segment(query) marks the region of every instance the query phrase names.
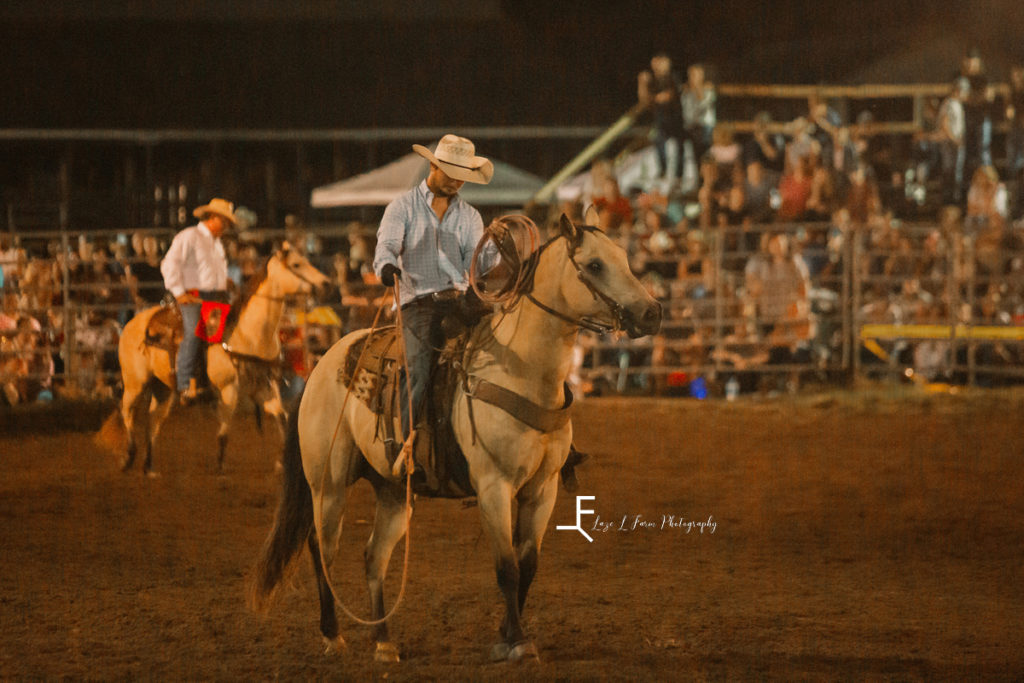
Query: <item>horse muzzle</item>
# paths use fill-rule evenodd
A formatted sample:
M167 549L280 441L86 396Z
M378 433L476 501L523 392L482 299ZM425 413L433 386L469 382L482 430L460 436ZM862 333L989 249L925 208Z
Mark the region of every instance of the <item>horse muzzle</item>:
M660 329L663 315L661 303L657 301L651 301L638 312L634 309L625 309L622 318L622 328L630 338L636 338L657 333Z

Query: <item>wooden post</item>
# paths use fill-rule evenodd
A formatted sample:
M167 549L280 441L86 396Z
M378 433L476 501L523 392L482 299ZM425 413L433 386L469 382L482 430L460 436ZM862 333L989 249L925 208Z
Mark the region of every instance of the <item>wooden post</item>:
M277 204L276 177L277 173L276 164L273 157L268 157L265 163L265 178L266 204L267 216L264 224L268 226L277 226Z

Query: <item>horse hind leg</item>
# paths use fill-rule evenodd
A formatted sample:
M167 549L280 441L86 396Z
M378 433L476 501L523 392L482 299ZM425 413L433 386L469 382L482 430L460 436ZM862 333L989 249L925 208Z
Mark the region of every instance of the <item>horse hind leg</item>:
M136 436L136 417L140 408L149 398L149 393L145 387L134 389L126 388L122 398L120 410L127 438L127 449L125 457L121 464L121 471L126 472L131 468L137 455L138 447ZM142 419L148 430L148 415L144 415Z
M385 576L394 548L407 531L406 497L404 488L382 478L371 471L371 482L375 488L377 502L373 530L364 552L365 569L371 608L371 620L381 620L374 628L373 636L376 644L375 660L381 662L399 662L399 649L389 640L387 624L383 619L385 615L383 589Z
M153 477L159 476L153 468L153 451L155 442L161 426L169 414L174 394L169 387L155 380L151 384L152 401L148 411L148 417L145 424L146 450L143 471L146 476Z
M273 417L283 439L286 433L287 414L284 408L279 389L275 383L271 383L267 391L259 397L262 401L262 405L258 406L256 412L257 416L262 416L262 411ZM282 468L282 464L279 459L274 466L279 472Z
M317 580L321 609L320 627L326 653L340 652L348 647L340 634L335 612L335 598L329 582L329 575L341 537L348 486L355 482L355 478L348 475L348 466L338 470L332 467L332 462L344 461L344 453L348 451L350 458L359 454L350 442L340 444L343 453L336 452L318 459L320 466L311 471L309 477L313 510L313 526L308 543ZM328 468L326 472L321 468Z

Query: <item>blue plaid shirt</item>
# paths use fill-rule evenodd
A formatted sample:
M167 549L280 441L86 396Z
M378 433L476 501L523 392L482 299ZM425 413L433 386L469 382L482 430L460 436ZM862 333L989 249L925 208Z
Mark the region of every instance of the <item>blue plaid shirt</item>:
M479 212L457 195L451 199L442 220L439 221L431 206L433 195L424 180L416 187L392 201L387 207L378 230L373 269L379 276L384 265L391 264L401 269L400 287L401 305L405 305L417 297L434 292L453 289L464 291L468 288L468 275L474 251L483 234L483 223Z

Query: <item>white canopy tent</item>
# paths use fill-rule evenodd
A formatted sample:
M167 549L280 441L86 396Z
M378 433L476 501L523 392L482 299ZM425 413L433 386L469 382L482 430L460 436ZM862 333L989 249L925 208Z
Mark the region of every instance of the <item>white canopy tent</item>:
M374 170L340 181L316 188L312 191L311 202L313 208L328 208L344 206L379 206L387 204L422 181L429 171L429 162L414 151L397 160ZM466 183L459 194L471 204L481 206L522 207L544 184L543 179L503 162L492 159L494 173L491 183L484 185Z
M628 154L615 165L614 171L621 193L626 194L631 188L638 187L648 191L657 185L663 192L668 190L662 186L665 181L658 176L658 162L654 146L648 146ZM592 196L595 188L591 188L591 174L589 170L568 179L556 189L556 196L559 201L568 201L585 200ZM691 152L687 152L687 162L684 166L684 176L682 180L683 191L689 191L696 188L696 176ZM675 143L671 141L668 144L668 155L671 164L677 152Z

